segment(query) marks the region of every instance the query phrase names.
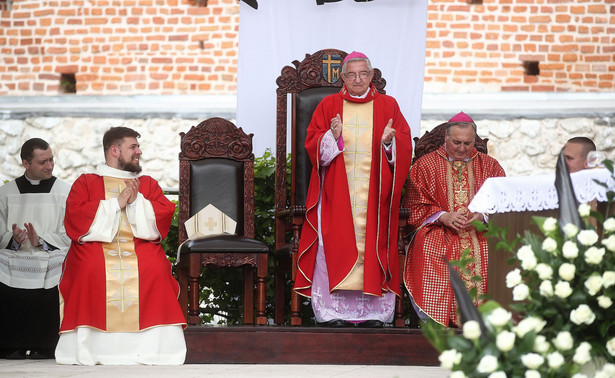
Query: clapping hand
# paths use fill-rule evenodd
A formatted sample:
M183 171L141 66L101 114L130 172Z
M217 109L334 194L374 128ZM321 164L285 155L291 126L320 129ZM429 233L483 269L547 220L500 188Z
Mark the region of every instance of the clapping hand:
M391 118L385 127L382 137L382 142L385 144L389 145L394 137L396 132L396 130L392 127L393 121Z
M330 128L334 137L336 141L338 140L341 134L342 130L342 121L340 116L339 113L331 120Z
M38 246L40 243L40 239L32 223L24 223L25 231L26 229L28 239L29 239L32 246Z
M17 243L21 244L25 243L28 238L28 234L26 230L18 227L16 223L12 225L13 235L13 240Z
M118 197L118 202L121 209L125 208L127 204L132 204L136 200L138 192L139 186L139 180L135 178L136 179L128 179L124 180L126 184L126 186L122 191Z
M13 239L16 243L23 244L28 240L29 240L32 246L38 246L40 242L39 237L32 223L24 223L24 229L19 228L16 223L12 225L13 235Z

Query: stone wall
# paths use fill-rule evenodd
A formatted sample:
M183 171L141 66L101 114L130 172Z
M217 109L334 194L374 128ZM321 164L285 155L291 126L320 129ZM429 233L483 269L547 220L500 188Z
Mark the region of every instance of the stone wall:
M574 136L586 136L594 141L598 149L606 152L608 158L613 159L615 155L615 117L597 117L595 118L563 118L498 120L474 118L477 125L479 136L489 139L488 146L489 154L498 160L508 176L517 176L549 173L553 173L557 159L561 149L567 140ZM442 122L423 121L421 125L421 134L426 130L430 130Z
M24 141L33 137L40 137L50 143L55 157L54 175L70 182L74 181L80 174L93 171L97 164L104 162L104 156L102 148L102 136L106 130L113 126L124 126L133 128L141 134L140 142L143 153L141 163L144 168L143 172L157 179L162 187L178 187L179 163L178 159L180 140L179 132L188 132L190 127L198 124L201 120L193 119L123 119L79 118L37 117L17 120L0 121L0 155L5 157L2 164L0 178L11 179L23 174L19 152Z
M200 119L166 119L160 118L140 119L64 117L33 117L0 121L0 156L5 156L0 172L0 179L12 179L24 173L20 164L19 151L22 142L34 136L46 139L52 146L56 161L55 175L70 182L74 181L81 173L92 171L97 164L104 161L101 143L103 133L110 127L121 125L133 128L141 133L142 163L145 173L159 180L162 187L178 187L178 158L180 138L179 133L188 131L190 127L199 123ZM553 172L558 153L565 142L572 136L581 135L590 137L596 142L598 149L606 151L609 158L614 158L615 140L615 117L597 117L593 118L551 118L539 120L523 119L504 120L476 118L480 137L489 138L489 154L498 159L509 176L527 175ZM421 135L443 121L423 120L421 126Z
M74 75L77 94L93 95L138 94L231 94L236 93L238 44L239 2L234 0L0 0L0 96L54 95L63 90L60 84L63 75ZM615 90L615 0L429 0L427 15L425 93L525 91L574 92Z
M429 0L428 13L424 92L454 92L547 91L551 92L572 91L612 91L615 87L615 0Z
M74 75L76 94L135 94L234 93L236 88L239 6L237 0L39 0L12 0L10 11L6 1L0 1L0 95L55 95L65 90L61 85L62 75Z

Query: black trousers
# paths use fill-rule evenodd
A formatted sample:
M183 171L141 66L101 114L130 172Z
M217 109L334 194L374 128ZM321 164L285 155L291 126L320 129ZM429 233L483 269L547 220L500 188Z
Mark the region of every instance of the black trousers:
M36 349L50 352L54 351L59 338L60 315L59 310L59 294L57 286L50 289L23 289L13 288L0 283L0 350L6 352L18 349Z

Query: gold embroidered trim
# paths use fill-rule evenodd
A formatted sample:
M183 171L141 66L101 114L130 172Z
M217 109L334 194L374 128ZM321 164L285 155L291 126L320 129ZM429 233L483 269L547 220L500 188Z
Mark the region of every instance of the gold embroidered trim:
M344 151L343 155L345 164L354 224L356 244L359 255L357 262L349 274L334 289L357 290L363 290L365 243L365 238L367 218L367 207L369 195L369 187L371 171L373 127L373 101L365 103L355 103L344 100L343 105L343 128Z
M135 249L132 230L126 216L126 209L121 209L119 228L113 241L109 243L102 243L103 252L105 261L106 279L106 327L108 332L134 332L139 331L139 284L138 261ZM126 185L123 179L104 176L105 199L117 198Z

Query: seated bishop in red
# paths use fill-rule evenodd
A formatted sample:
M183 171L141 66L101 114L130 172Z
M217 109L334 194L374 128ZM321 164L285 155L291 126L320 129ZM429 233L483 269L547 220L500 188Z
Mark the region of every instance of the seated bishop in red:
M404 282L409 292L415 309L421 319L430 318L446 326L453 324L459 325L456 304L449 278L448 271L443 256L450 260L459 260L463 251L468 250L475 263L468 267L474 273L469 276L461 275L467 288L476 287L478 295L487 293L488 244L484 233L477 231L472 222L477 221L488 222L487 214L473 213L468 210L468 206L487 178L505 175L504 170L495 159L475 149L476 125L472 119L462 112L450 119L446 126L445 142L439 149L421 157L412 166L408 185L409 207L409 223L417 230L407 254L404 273ZM483 282L470 281L471 275L479 275Z

